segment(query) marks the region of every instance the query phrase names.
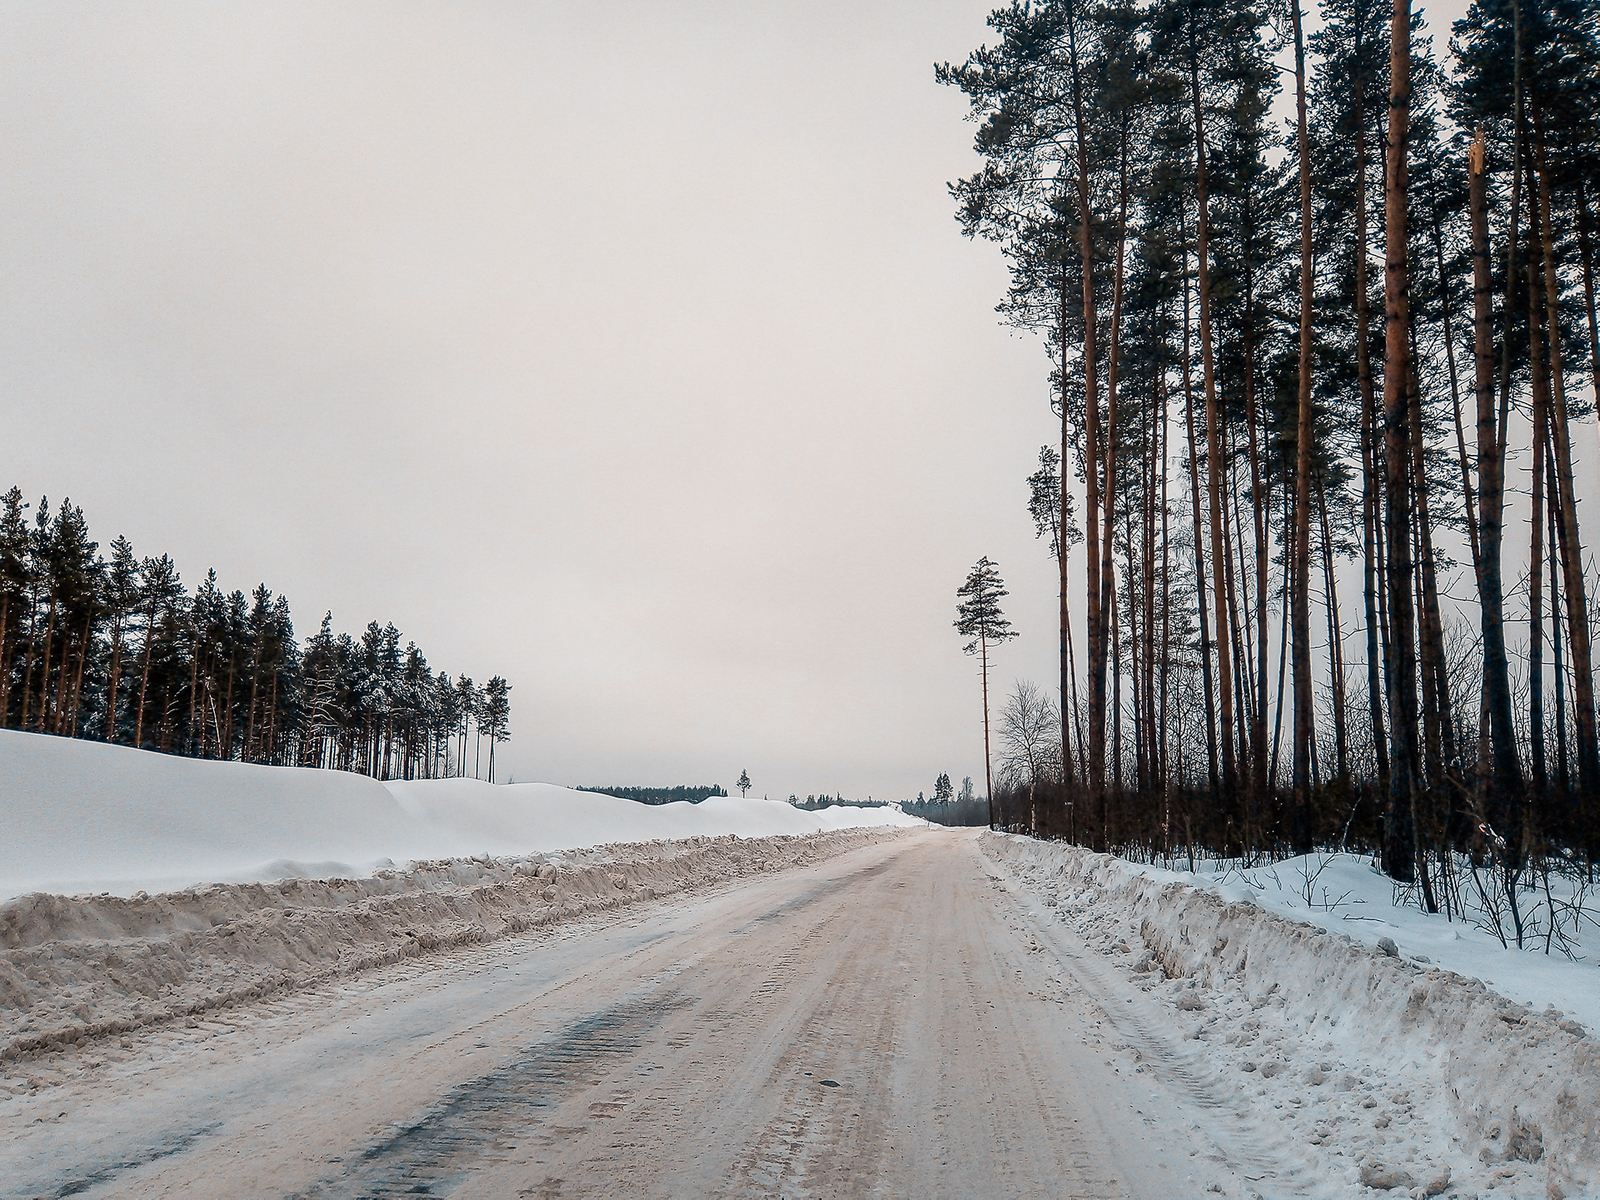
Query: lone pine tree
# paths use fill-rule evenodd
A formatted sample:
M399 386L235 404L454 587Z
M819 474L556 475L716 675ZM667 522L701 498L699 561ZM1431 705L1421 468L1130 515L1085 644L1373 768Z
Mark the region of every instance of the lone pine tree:
M984 725L986 792L989 808L989 824L993 826L993 791L990 764L990 741L987 679L989 644L998 644L1017 636L999 607L999 600L1008 595L996 565L984 556L973 568L964 584L958 590L957 619L953 624L960 635L973 639L963 648L965 653L978 655L980 659Z

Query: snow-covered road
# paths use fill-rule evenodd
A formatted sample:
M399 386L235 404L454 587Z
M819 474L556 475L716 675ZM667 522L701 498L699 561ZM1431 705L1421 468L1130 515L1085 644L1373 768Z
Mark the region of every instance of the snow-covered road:
M36 1086L0 1102L0 1194L7 1197L746 1196L1278 1196L1302 1192L1292 1159L1227 1091L1172 1053L1151 1000L1003 877L970 834L929 829L878 842L823 862L399 963L357 977L7 1064L7 1075L34 1074Z

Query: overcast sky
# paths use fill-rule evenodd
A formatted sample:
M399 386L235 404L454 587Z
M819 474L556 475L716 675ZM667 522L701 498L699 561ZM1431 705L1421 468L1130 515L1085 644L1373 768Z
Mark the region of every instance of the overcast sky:
M513 682L508 775L559 783L731 783L747 767L759 794L915 795L941 771L983 779L978 678L952 627L955 589L980 554L1000 562L1019 639L999 652L995 682L1055 678L1054 563L1028 524L1024 479L1052 431L1043 350L995 324L1006 271L996 250L960 238L944 183L975 168L963 97L932 82L935 60L959 60L985 39L986 0L642 3L271 3L0 6L0 254L6 486L81 504L102 547L122 532L141 554L171 553L191 587L213 566L223 587L285 592L303 636L331 609L337 629L391 620L442 670Z

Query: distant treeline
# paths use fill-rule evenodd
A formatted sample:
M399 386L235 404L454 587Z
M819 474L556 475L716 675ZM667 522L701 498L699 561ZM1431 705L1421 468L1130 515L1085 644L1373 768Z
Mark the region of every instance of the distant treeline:
M947 801L925 800L920 797L916 800L903 801L901 805L902 810L908 814L947 826L986 826L989 822L987 799L972 796Z
M794 793L787 799L790 805L806 811L812 811L831 806L847 804L862 807L882 807L887 805L888 801L860 800L847 800L841 795L833 796L824 793L815 795L809 795L802 800Z
M493 778L494 746L508 739L510 685L498 674L480 688L468 677L434 673L415 642L405 642L393 624L370 623L359 637L332 631L330 613L302 647L296 640L286 599L260 584L250 593L221 591L212 570L191 594L169 556L139 558L125 536L111 543L109 557L100 556L81 509L64 500L54 513L42 498L30 518L20 490L13 486L0 503L0 727L112 742L188 756L351 770L387 780L463 775L469 759Z
M726 797L729 793L719 785L699 786L679 786L670 787L597 787L579 786L576 790L608 795L649 805L660 805L683 801L698 803L710 797Z
M933 797L926 800L920 791L915 801L904 801L900 807L905 813L948 826L982 826L989 824L989 806L986 798L975 796L973 783L970 777L964 777L959 793L955 790L948 774L943 772L936 778Z

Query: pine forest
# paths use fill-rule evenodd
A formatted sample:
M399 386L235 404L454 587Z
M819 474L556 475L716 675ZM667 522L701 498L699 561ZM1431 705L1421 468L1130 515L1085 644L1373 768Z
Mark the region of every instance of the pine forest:
M982 167L950 187L963 233L997 246L1011 270L1001 318L1045 342L1060 442L1040 449L1029 508L1060 575L1060 690L1019 688L1001 718L1000 822L1146 859L1212 853L1256 862L1322 847L1366 851L1429 912L1457 908L1466 889L1504 909L1541 870L1591 871L1600 845L1600 767L1592 658L1597 582L1584 542L1573 467L1594 459L1600 383L1595 278L1600 239L1600 6L1578 0L1482 0L1449 30L1430 30L1405 0L1326 0L1312 29L1297 6L1224 0L1087 3L1046 0L995 10L992 43L935 73L967 98Z
M221 591L213 571L190 593L169 556L138 558L126 537L111 542L109 557L100 554L81 509L64 500L53 512L46 498L31 507L14 486L0 504L0 727L112 742L186 756L356 771L386 780L493 774L494 747L508 739L510 684L498 674L483 685L432 670L421 650L390 624L369 623L359 637L333 632L331 613L302 645L296 639L286 599L260 584L250 593Z

